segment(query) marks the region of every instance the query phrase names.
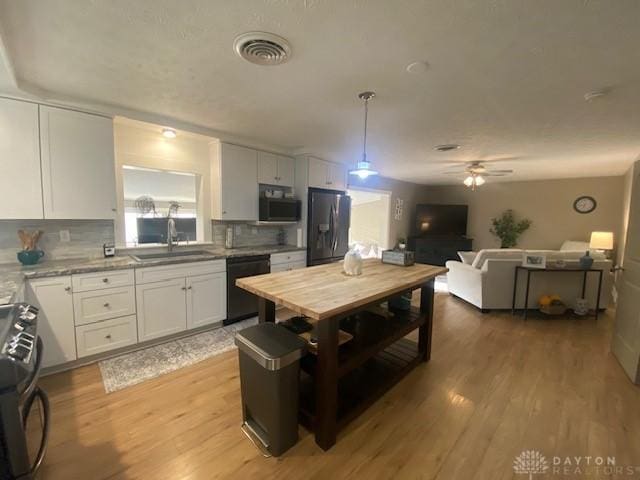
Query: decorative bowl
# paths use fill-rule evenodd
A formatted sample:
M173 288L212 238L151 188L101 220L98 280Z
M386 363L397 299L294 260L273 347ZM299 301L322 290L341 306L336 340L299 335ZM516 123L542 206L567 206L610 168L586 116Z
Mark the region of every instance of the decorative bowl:
M24 250L17 253L17 257L20 262L24 265L34 265L44 256L44 252L41 250Z

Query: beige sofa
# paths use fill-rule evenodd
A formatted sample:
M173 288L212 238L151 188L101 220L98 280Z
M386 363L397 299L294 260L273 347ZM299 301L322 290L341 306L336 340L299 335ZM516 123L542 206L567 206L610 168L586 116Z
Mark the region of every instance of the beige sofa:
M487 249L479 251L475 256L467 254L463 256L468 263L473 256L471 264L460 261L449 261L445 264L449 270L447 276L449 292L483 310L498 309L511 309L513 292L515 267L521 265L524 253L544 253L547 258L547 264L563 259L568 267L578 267L579 258L584 255L585 250L575 250L575 242L566 242L562 250ZM538 298L544 294L558 294L568 306L574 307L576 301L581 295L583 273L540 273L532 275L530 289L529 308L536 308ZM599 252L590 252L594 259L593 268L603 269L603 281L600 299L600 308L606 308L610 301L613 279L611 272L612 262ZM587 287L585 296L591 308L596 306L598 279L598 273L589 273L587 279ZM521 270L516 295L516 308L523 308L526 283L526 275Z

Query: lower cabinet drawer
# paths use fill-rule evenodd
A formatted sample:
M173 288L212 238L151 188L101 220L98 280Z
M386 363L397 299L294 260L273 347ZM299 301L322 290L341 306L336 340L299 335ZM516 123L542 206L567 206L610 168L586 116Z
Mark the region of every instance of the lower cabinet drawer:
M306 262L306 251L294 251L290 252L286 252L282 253L271 254L270 258L271 264L278 264L296 262Z
M104 352L123 347L137 343L137 326L136 315L119 318L76 327L77 356L80 358Z
M271 273L274 273L284 271L289 271L302 268L306 268L306 261L299 261L298 262L294 262L275 264L271 264Z
M75 326L78 326L123 316L132 315L136 313L135 293L135 287L131 286L126 287L103 289L101 290L73 293Z
M297 269L306 268L307 267L306 262L307 261L300 261L296 262L293 262L289 264L290 269L293 270Z

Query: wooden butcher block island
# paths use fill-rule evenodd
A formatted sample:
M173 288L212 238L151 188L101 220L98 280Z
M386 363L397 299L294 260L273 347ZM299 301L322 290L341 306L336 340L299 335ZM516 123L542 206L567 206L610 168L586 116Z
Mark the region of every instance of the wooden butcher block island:
M364 261L362 275L354 277L344 275L341 263L336 263L239 279L237 285L259 296L259 322L275 322L275 305L282 305L299 314L307 317L315 326L311 336L317 339L316 349L302 359L300 418L302 423L314 431L317 444L325 450L334 445L339 429L359 414L421 362L429 361L430 355L433 315L434 278L447 272L446 268L428 265L415 265L407 267L384 264L377 258ZM394 300L390 307L387 301L420 288L420 308L400 308ZM415 329L419 330L417 343L403 338ZM345 337L351 339L343 344Z

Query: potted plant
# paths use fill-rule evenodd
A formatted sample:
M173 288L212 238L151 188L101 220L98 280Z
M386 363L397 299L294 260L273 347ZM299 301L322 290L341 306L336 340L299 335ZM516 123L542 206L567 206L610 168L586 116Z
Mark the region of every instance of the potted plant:
M518 237L530 227L532 222L528 219L525 219L517 221L513 209L508 209L502 213L499 217L492 219L492 226L489 231L501 240L501 248L513 248L517 243Z

